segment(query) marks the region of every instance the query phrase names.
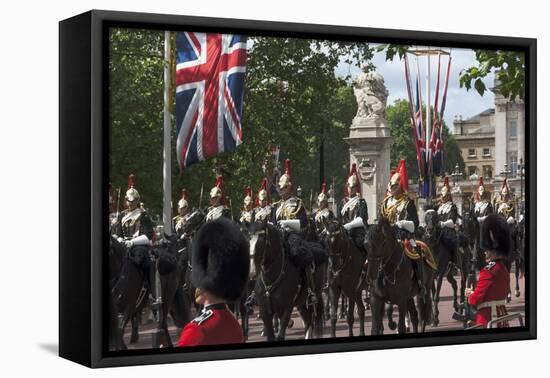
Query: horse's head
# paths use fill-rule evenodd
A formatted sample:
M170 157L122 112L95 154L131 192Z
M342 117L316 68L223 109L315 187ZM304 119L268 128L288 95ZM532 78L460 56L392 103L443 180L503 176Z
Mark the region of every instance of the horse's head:
M395 234L389 221L385 218L381 217L378 222L378 223L367 226L367 228L364 243L367 253L367 260L380 260L385 256L391 252L391 246L396 243L395 238L396 240Z
M192 210L192 212L185 216L185 220L183 230L184 234L191 234L198 230L198 229L204 222L205 216L203 212L199 209Z
M425 235L427 239L432 239L436 237L437 232L439 224L439 218L437 212L434 208L428 208L425 212Z
M328 250L328 257L332 266L338 268L344 263L344 258L349 253L350 243L346 244L348 236L346 231L338 220L333 219L324 221L323 241L324 241Z

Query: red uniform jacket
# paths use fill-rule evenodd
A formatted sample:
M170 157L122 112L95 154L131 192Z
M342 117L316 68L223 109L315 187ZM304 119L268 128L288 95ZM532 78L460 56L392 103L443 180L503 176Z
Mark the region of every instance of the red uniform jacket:
M187 324L184 328L179 339L178 346L182 347L187 346L214 345L220 344L239 343L244 342L244 338L242 328L232 313L227 308L225 304L220 303L206 306L200 315Z
M480 324L485 325L492 320L493 315L500 316L506 315L507 312L504 304L510 287L510 277L507 269L501 260L490 261L480 272L479 279L476 287L469 297L468 300L471 305L477 308L476 324ZM504 323L497 325L500 327L508 325Z

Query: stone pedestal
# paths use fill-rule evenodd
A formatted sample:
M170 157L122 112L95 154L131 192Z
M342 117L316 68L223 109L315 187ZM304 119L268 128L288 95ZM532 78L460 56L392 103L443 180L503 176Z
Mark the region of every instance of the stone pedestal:
M378 116L370 117L356 117L351 124L349 137L345 139L350 146L350 165L356 162L361 181L361 189L363 198L366 200L369 213L369 222L374 222L378 217L378 208L385 195L385 193L390 174L390 165L391 159L390 154L393 141L385 119Z

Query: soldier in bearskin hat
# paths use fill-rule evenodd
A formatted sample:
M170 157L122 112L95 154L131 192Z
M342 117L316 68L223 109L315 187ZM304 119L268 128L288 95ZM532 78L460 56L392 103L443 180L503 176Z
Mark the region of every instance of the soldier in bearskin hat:
M246 186L244 193L243 207L241 210L240 216L239 223L246 225L249 225L254 219L254 210L253 205L252 190L250 186Z
M318 209L314 217L315 226L317 233L323 232L325 227L325 222L335 218L333 213L328 207L328 200L329 198L326 192L326 183L323 183L322 186L321 191L318 196L317 203L318 201Z
M257 221L262 221L266 220L271 221L273 216L273 210L270 204L269 195L267 188L267 180L265 177L263 180L256 199L256 206L254 210L254 219Z
M388 184L387 194L380 207L380 215L388 220L394 227L398 239L402 241L408 241L412 247L418 250L414 237L414 233L419 224L417 209L415 203L409 195L408 190L408 177L405 162L405 160L401 159ZM423 264L422 259L413 260L413 267L419 288L419 295L422 297L427 293L423 284Z
M340 213L344 227L349 233L356 247L361 251L366 254L364 246L365 228L368 223L368 210L366 201L361 197L361 185L355 162L353 163L350 170L344 191L344 197Z
M188 191L184 188L181 192L181 197L178 203L178 215L173 218L173 227L174 233L178 235L180 238L184 236L186 217L190 212L190 208L188 200Z
M285 159L285 173L279 178L279 188L282 199L274 204L275 209L275 220L279 227L283 230L285 243L289 247L289 252L295 264L304 271L307 290L307 299L308 305L317 303L317 298L315 293L314 274L314 258L312 248L305 241L305 235L308 226L308 222L305 208L304 208L302 199L294 195L294 191L290 163L290 159Z
M506 220L508 224L516 224L515 215L515 208L513 199L510 188L508 184L507 178L505 178L503 182L499 197L495 203L496 213L502 216Z
M457 240L456 227L458 227L458 211L456 206L453 202L449 181L447 176L445 176L443 186L439 198L437 212L441 229L441 234L440 238L442 243L450 250L454 260L457 249Z
M118 241L126 246L129 251L129 257L144 270L147 283L153 295L154 275L154 264L150 264L151 257L150 250L154 233L153 224L149 216L140 201L140 195L135 186L135 176L130 174L128 180L128 190L126 191L125 198L127 208L119 214L113 229Z
M486 217L481 226L481 247L484 251L487 265L481 270L475 290L472 292L467 288L468 302L477 309L476 320L476 324L484 326L490 321L507 314L505 305L510 285L510 277L505 262L510 253L511 245L510 235L508 226L504 218L495 214L491 214ZM501 322L496 326L501 327L508 327L507 322Z
M212 345L244 342L243 330L235 317L228 309L227 304L238 300L243 293L248 280L250 264L248 243L236 224L224 217L206 223L199 230L194 240L192 258L192 283L196 287L195 298L196 302L204 306L201 314L185 326L181 334L178 345L182 347L187 346Z
M226 205L226 201L224 193L223 179L221 175L217 175L215 185L210 192L210 206L207 210L206 221L211 221L223 216L231 219L231 213L230 209Z

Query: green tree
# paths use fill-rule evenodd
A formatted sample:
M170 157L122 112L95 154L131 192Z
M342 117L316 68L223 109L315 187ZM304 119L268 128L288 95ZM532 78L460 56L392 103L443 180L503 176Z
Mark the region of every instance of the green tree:
M413 131L411 127L408 101L401 99L386 107L386 116L394 142L391 152L391 168L396 167L400 159L405 159L409 178L418 181L419 173L414 140ZM449 131L445 123L443 123L444 159L445 172L449 174L454 171L457 162L460 169L463 173L465 165L461 153L460 149L454 137Z

